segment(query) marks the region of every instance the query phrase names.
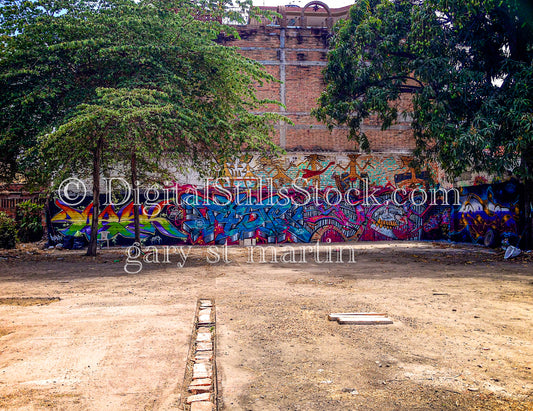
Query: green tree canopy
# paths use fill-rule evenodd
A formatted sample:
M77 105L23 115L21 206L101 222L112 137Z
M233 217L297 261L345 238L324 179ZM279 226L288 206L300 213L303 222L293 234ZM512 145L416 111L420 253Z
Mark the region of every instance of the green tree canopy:
M239 19L242 15L233 11L231 2L168 0L52 0L28 1L4 1L0 16L2 35L0 62L0 162L4 176L23 171L40 176L39 181L60 180L65 174L92 175L93 183L94 209L98 210L99 178L102 171L120 162L135 164L135 172L168 172L170 166L178 170L190 167L202 170L211 170L214 164L248 150L276 151L269 134L279 116L272 114L254 114L262 104L276 102L257 100L254 85L274 80L259 63L244 57L236 49L217 44L216 40L221 33L237 35L235 30L222 24L222 18ZM96 252L95 236L91 236L90 254ZM249 11L251 0L244 0L239 6ZM97 213L93 213L92 232L97 228Z
M510 172L530 182L533 174L533 16L525 3L517 0L429 0L421 1L359 0L350 10L349 19L339 22L335 27L325 77L327 88L320 98L316 116L330 125L347 125L363 149L369 148L368 139L361 130L362 120L376 113L385 129L402 117L411 123L417 147L415 153L419 159L436 159L450 175L456 176L465 171L485 171L498 175ZM412 108L403 113L395 102L402 94L411 96Z
M80 104L90 104L98 100L97 88L154 89L166 94L175 116L172 130L180 135L173 140L176 151L190 160L205 164L205 159L230 155L245 144L251 148L274 148L268 137L272 116L248 114L264 102L255 99L254 88L255 83L274 80L258 63L242 56L233 48L221 46L214 41L221 32L236 34L234 30L220 23L222 16L232 16L233 21L240 17L230 9L231 2L168 0L146 0L138 2L131 0L42 0L36 1L6 0L0 8L1 38L0 63L0 168L4 177L26 170L36 162L26 150L35 145L38 138L57 129L71 118ZM249 9L251 2L247 0L240 4L243 9ZM205 15L211 16L207 22L197 18Z

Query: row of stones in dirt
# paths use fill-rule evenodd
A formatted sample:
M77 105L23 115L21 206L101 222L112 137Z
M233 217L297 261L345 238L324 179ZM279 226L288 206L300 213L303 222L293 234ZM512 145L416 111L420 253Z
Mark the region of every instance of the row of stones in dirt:
M194 350L192 374L192 378L188 387L188 392L192 394L187 397L186 402L190 407L190 411L212 411L215 407L215 394L214 351L214 322L212 321L214 308L211 300L200 300L196 333L196 338L194 344Z

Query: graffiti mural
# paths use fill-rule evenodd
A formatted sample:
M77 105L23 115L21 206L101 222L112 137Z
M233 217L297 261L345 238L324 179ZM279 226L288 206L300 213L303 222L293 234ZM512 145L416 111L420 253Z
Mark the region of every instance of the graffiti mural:
M73 236L80 232L88 240L91 234L91 222L93 210L92 201L82 209L76 209L65 204L56 199L50 209L60 209L51 218L50 236L57 242L61 242L61 238L68 236ZM133 207L132 202L116 210L112 205L106 206L99 214L99 231L107 231L114 244L121 244L130 243L134 240ZM140 217L141 239L151 239L150 244L160 243L162 237L178 240L187 238L164 215L155 211L167 207L164 201L156 206L148 207L140 206ZM104 202L106 198L102 196L100 202Z
M220 177L225 177L221 184L191 184L170 186L171 195L159 195L165 200L147 203L141 193L139 206L141 239L147 245L198 244L238 244L244 240L252 239L258 244L398 240L434 240L451 239L455 241L481 243L489 230L501 237L513 238L518 236L519 205L519 184L513 181L493 185L481 184L460 189L460 205L452 206L420 198L420 190L432 187L431 182L443 180L438 168L420 172L410 167L411 157L400 155L371 155L354 153L330 155L297 153L275 158L245 155L221 167ZM65 236L81 236L87 241L91 235L92 200L88 197L80 206L72 207L56 199L50 205L49 239L52 244L60 243ZM125 204L119 207L105 204L106 199L103 194L99 202L103 205L99 213L99 232L106 231L113 245L130 245L134 240L133 203ZM364 195L371 192L371 201ZM293 187L296 180L299 188Z
M516 181L512 180L504 183L490 185L486 184L461 188L460 206L453 207L450 231L450 237L453 241L483 243L486 235L490 230L499 238L509 238L511 242L515 241L519 234L519 209L520 187Z
M357 188L363 179L367 179L371 186L382 187L389 185L397 187L413 188L426 185L431 181L444 181L444 176L438 167L434 166L429 167L426 171L416 172L411 166L412 157L405 155L381 154L340 153L330 154L313 154L295 153L274 158L250 155L244 155L232 163L227 163L222 166L219 176L227 179L226 186L231 187L238 185L250 188L258 188L259 182L272 179L274 188L279 188L290 185L294 181L298 179L303 180L303 185L321 188L336 187L342 191L353 187Z
M407 190L400 194L396 193L396 205L392 200L393 186L374 189L371 203L362 196L340 196L340 191L322 190L310 187L298 190L273 191L248 189L244 192L222 191L216 188L176 190L177 196L150 206L140 206L141 240L147 244L239 244L241 240L254 239L258 244L277 243L293 243L396 240L410 240L446 238L447 230L439 228L439 224L447 224L448 219L434 210L442 206L415 205L421 202ZM83 235L88 240L91 234L90 223L93 210L91 203L77 209L55 200L51 207L51 219L50 236L58 243L62 236ZM121 207L106 205L99 214L99 232L107 231L112 242L117 245L127 245L132 243L134 237L133 214L133 203ZM106 201L102 195L101 202Z

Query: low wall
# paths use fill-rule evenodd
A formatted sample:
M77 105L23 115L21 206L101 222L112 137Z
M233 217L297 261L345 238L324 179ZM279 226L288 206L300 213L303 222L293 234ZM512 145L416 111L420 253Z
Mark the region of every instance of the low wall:
M435 168L418 174L409 165L410 157L399 155L378 155L340 154L336 156L317 154L285 156L276 160L253 156L243 157L234 164L224 164L221 174L228 186L219 188L200 188L192 184L176 185L164 191L140 193L139 204L144 204L141 208L141 239L146 245L205 244L237 244L243 240L252 239L258 244L272 243L415 240L446 240L481 243L489 229L499 238L519 236L519 184L514 181L491 185L485 184L452 190L444 204L430 187L433 181L438 181L440 171ZM49 239L51 244L61 243L64 236L79 233L89 240L93 198L87 197L75 207L59 199L54 200L49 207ZM106 204L109 200L102 194L99 231L108 231L112 245L132 245L134 235L132 202L118 206ZM304 185L298 189L290 188L290 182L299 181ZM146 204L146 195L159 200ZM459 200L456 206L454 194L458 194Z
M145 244L238 244L240 240L253 239L259 244L267 243L324 242L443 239L448 238L450 206L423 204L423 195L420 190L398 190L393 187L372 188L366 196L348 192L343 194L336 190L307 189L278 191L249 190L245 193L215 190L200 189L190 186L182 186L172 192L177 195L155 202L150 206L141 206L141 237ZM75 208L56 198L50 206L50 225L49 236L52 243L61 242L64 235L73 235L79 231L88 239L90 235L90 225L92 213L92 198L86 198L84 202ZM122 206L106 205L99 212L99 231L108 231L113 245L130 245L134 237L133 214L133 202ZM165 192L159 192L160 198L164 198ZM105 204L106 199L103 195L100 202ZM146 197L141 197L142 204Z

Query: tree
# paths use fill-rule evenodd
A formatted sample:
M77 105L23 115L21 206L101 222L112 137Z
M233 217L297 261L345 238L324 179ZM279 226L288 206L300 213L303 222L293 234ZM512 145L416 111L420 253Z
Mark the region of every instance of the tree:
M130 0L89 1L73 0L56 1L44 0L38 3L13 1L2 10L4 44L0 61L0 86L5 90L0 101L0 109L3 113L0 145L12 148L3 159L4 171L12 172L30 164L39 164L28 169L39 171L40 176L53 177L56 182L66 173L91 174L93 181L93 209L91 234L98 232L99 180L103 172L119 161L128 162L133 173L166 170L187 166L202 169L212 168L215 162L235 155L243 149L275 150L268 134L279 117L272 114L252 114L252 110L269 101L260 101L255 97L253 84L274 80L258 63L240 55L236 49L222 46L214 41L223 29L228 34L236 34L234 30L221 24L216 16L229 15L227 4L218 2L197 3L171 0L148 0L137 2ZM96 254L96 235L91 235L88 255ZM207 13L213 18L197 19ZM38 142L38 149L28 150Z
M369 149L368 140L361 128L362 121L375 113L386 129L404 115L410 120L416 144L415 155L421 162L428 159L437 160L448 174L455 177L466 171L485 171L498 176L511 173L525 181L523 212L530 212L533 192L533 15L525 2L514 0L435 0L417 1L361 0L351 8L349 18L335 27L325 75L326 89L320 98L316 116L330 125L340 124L349 126L351 136L358 141L363 149ZM411 97L412 107L407 113L401 111L396 103L402 95Z

